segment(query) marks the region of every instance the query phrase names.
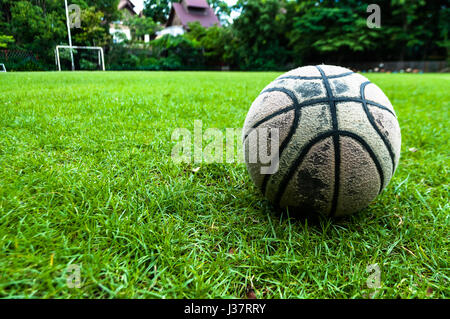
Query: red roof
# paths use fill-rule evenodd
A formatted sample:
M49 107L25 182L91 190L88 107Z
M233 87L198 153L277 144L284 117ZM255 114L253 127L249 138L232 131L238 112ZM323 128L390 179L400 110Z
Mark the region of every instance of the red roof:
M187 27L188 23L197 21L204 27L210 27L216 25L220 26L220 23L212 8L206 3L206 0L185 0L187 7L205 8L205 14L201 14L196 12L188 12L185 8L181 3L172 3L172 9L166 26L171 26L174 17L174 13L178 16L182 23L183 27Z
M185 0L186 5L189 7L189 6L194 7L204 8L208 8L209 6L206 0Z
M125 8L127 8L130 12L135 14L134 7L135 7L134 3L129 0L120 0L120 1L118 5L118 9L121 10Z

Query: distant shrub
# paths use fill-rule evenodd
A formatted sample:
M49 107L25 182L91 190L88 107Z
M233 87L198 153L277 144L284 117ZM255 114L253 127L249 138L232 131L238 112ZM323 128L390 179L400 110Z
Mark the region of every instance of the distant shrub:
M194 69L204 68L205 60L201 47L193 41L184 36L178 36L166 35L158 39L154 40L147 44L140 44L130 47L125 44L115 44L108 53L107 58L107 63L110 69L117 70L131 69L142 70L171 70Z

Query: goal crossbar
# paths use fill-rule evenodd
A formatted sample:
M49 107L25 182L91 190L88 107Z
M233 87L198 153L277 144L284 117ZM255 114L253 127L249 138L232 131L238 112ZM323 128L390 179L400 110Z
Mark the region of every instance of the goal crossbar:
M105 71L104 56L104 52L102 47L84 46L73 46L59 45L57 46L56 47L56 55L58 70L61 71L61 65L60 60L59 49L67 49L71 50L75 49L94 50L98 50L99 52L99 65L101 65L103 71Z

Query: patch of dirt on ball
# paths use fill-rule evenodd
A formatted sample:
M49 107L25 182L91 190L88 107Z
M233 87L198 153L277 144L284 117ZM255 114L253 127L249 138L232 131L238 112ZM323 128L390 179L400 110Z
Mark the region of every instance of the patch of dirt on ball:
M371 106L369 106L369 110L374 118L376 124L380 131L386 138L392 146L395 157L395 161L397 164L400 156L401 134L397 119L390 113L384 110Z
M328 137L312 147L299 167L296 171L288 185L281 201L281 206L290 206L325 214L327 214L331 208L331 202L334 184L334 152L332 138Z
M350 137L340 136L341 159L340 164L340 181L336 216L340 216L350 214L358 211L366 207L378 194L381 182L379 174L375 164L368 153L359 142Z
M348 91L349 89L349 88L345 82L338 80L334 81L333 82L334 86L334 90L336 94L341 94Z
M303 98L310 98L315 97L321 95L323 91L322 86L322 84L318 82L305 82L295 87L295 91L300 94Z

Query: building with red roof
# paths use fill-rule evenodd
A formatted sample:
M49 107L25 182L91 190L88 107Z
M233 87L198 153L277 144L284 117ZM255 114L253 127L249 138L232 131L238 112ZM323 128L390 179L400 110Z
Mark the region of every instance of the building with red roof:
M220 22L213 9L209 5L206 0L183 0L179 3L172 3L171 11L168 20L166 24L166 28L161 31L157 32L157 38L161 37L167 34L170 34L174 36L180 35L189 30L188 24L192 22L199 22L203 27L208 28L214 26L214 25L221 26Z
M120 21L116 21L110 24L110 29L109 31L112 36L113 34L113 41L116 43L123 41L125 38L129 40L132 38L131 31L129 27L123 24L123 21L128 19L136 15L135 6L133 2L129 0L120 0L118 6L118 10L122 13L122 18Z
M134 10L135 6L134 3L129 0L120 0L118 5L118 9L128 16L132 16L136 15L135 8Z
M209 5L206 0L183 0L179 3L173 3L171 11L167 22L165 27L176 26L182 26L186 31L188 28L188 23L193 22L199 22L202 26L207 28L215 25L220 26L220 22L218 18L215 14L213 10Z

